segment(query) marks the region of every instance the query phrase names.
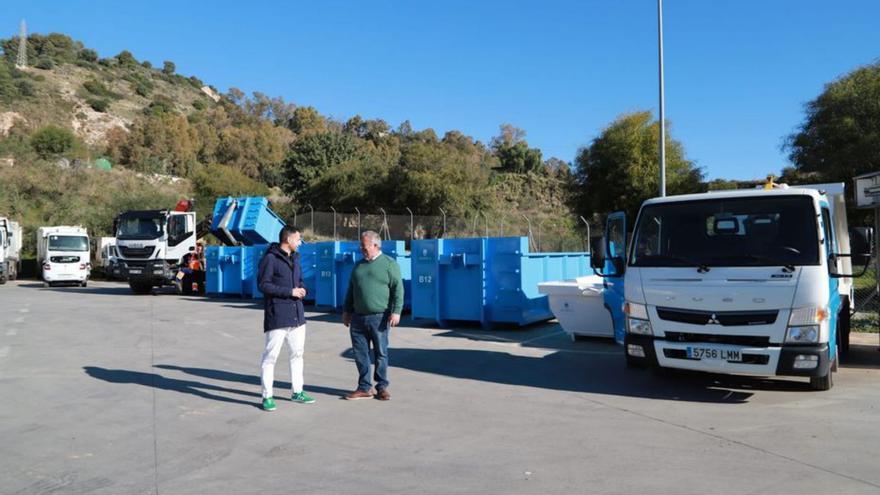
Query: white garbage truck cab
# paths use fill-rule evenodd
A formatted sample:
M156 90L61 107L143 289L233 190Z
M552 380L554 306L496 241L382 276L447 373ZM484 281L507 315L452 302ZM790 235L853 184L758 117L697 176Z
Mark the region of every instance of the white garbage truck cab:
M16 280L20 271L21 265L22 233L22 229L20 224L8 218L0 216L0 284L4 284L9 280Z
M172 285L185 256L196 249L196 213L188 209L190 201L174 210L160 210L128 211L119 215L115 221L116 245L122 274L128 281L133 292L137 294L147 294L156 286Z
M626 221L622 214L610 215L606 227L604 258L593 263L606 276L606 300L618 326L628 365L640 367L673 368L719 373L808 377L814 390L828 390L832 385L840 354L847 351L852 294L853 266L863 273L870 259L870 231L866 228L848 230L843 183L790 187L769 182L764 188L665 197L648 200L641 206L628 249Z

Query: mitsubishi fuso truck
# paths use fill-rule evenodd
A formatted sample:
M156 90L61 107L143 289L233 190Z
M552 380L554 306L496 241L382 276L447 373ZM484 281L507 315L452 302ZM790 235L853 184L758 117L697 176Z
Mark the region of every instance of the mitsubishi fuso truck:
M638 367L673 368L718 373L809 378L813 390L830 390L840 357L848 348L852 290L853 266L863 273L870 260L872 231L868 228L848 229L843 183L790 187L769 181L765 186L749 190L723 191L649 199L643 203L630 237L624 214L615 212L607 217L603 250L594 254L593 267L605 278L605 304L611 314L618 342L623 342L627 365Z
M39 227L36 234L37 250L37 259L39 266L41 278L46 286L53 286L57 284L76 284L86 288L90 276L91 266L89 237L86 229L78 226Z

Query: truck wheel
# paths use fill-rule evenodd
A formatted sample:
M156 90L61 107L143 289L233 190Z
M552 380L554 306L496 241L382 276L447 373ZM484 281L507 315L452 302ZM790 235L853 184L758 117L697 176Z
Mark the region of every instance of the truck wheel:
M80 286L83 287L87 287L88 283L88 281L84 281L82 282L81 282Z
M17 280L18 274L17 263L13 263L9 265L9 280L13 281Z
M825 391L830 390L833 386L833 379L832 377L833 373L830 369L825 376L817 377L810 377L810 385L813 390L818 391Z
M840 355L846 357L849 351L850 343L851 317L849 307L849 302L848 298L844 298L844 303L838 315L837 334L838 339L837 340L840 351Z
M827 372L826 375L818 377L810 377L810 385L813 390L818 391L825 391L830 390L833 386L833 371L836 367L836 364L832 363ZM838 358L835 356L835 360Z
M148 284L133 282L129 283L131 289L135 294L140 295L144 295L149 294L152 290L152 285Z

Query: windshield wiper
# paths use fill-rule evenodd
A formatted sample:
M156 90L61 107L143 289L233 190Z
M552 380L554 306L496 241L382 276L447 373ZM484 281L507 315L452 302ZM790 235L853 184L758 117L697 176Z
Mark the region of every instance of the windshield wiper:
M789 262L779 260L768 256L752 254L753 253L747 253L743 256L752 260L767 263L773 265L777 265L782 266L785 271L789 272L793 272L795 269L795 265Z
M689 258L675 255L654 255L649 258L656 258L667 259L672 261L676 261L687 266L697 267L697 273L705 273L710 271L710 266L706 263L701 261L697 261Z

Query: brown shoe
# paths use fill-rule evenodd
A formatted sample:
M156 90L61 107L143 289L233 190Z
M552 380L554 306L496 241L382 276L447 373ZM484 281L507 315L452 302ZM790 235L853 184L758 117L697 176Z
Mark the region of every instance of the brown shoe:
M390 391L389 393L387 389L381 389L376 396L377 399L383 401L387 401L391 399L391 396Z
M370 391L354 390L356 391L351 392L344 396L344 400L354 400L367 399L371 398L375 395Z

